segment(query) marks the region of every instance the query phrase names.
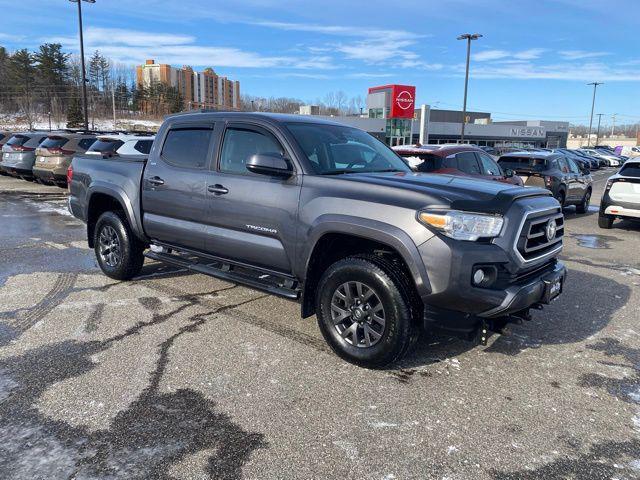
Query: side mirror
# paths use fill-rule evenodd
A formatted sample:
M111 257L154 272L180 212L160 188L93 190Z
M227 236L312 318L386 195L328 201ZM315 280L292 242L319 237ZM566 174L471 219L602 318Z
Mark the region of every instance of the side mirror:
M514 176L515 174L515 172L511 169L505 169L504 172L504 174L506 178L510 178Z
M246 165L247 170L254 173L271 176L287 178L291 176L294 171L288 161L279 153L264 153L262 154L256 154L250 157Z

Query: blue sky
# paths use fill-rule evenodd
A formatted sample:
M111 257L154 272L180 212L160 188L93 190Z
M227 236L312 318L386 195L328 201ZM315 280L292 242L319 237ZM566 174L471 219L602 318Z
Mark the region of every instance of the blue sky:
M343 90L348 96L365 95L368 86L392 83L416 85L418 103L429 103L438 108L461 108L464 76L465 43L455 39L462 32L480 32L485 37L474 42L469 93L469 108L492 112L495 120L546 118L581 123L588 122L592 90L584 84L597 80L606 84L599 88L596 112L606 114L602 123L609 123L611 114L618 113L617 123L640 122L640 0L413 0L393 1L325 0L321 1L267 0L202 1L194 0L99 0L93 5L84 3L85 39L87 52L97 49L118 62L132 65L154 57L158 62L202 68L210 65L219 73L241 81L241 92L264 96L290 96L312 102L330 91ZM64 0L15 1L0 0L0 11L10 14L0 30L0 43L11 50L22 47L34 48L44 41L59 41L68 51L77 52L77 23L75 5Z

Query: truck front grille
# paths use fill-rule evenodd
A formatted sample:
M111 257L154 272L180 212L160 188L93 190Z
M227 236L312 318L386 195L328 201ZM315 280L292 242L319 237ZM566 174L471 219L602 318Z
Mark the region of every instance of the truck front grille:
M532 212L526 216L519 234L516 244L516 248L519 254L525 262L533 261L544 257L560 250L562 246L562 242L564 234L564 218L560 208L537 212Z

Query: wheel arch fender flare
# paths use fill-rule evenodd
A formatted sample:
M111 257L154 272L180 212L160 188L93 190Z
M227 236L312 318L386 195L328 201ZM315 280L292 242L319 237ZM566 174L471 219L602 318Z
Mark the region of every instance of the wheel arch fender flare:
M116 185L106 183L99 181L94 181L89 187L87 193L87 200L85 218L89 218L90 209L93 197L97 194L103 194L112 198L120 205L133 232L140 240L147 241L141 222L140 216L136 214L136 208L140 209L138 204L137 207L122 188Z
M346 215L334 214L326 214L317 218L309 228L300 256L300 260L297 264L300 271L296 272L297 278L305 278L309 267L312 256L320 239L325 235L335 233L348 235L374 241L388 246L396 251L404 261L410 273L418 294L422 297L428 295L431 291L428 275L417 246L408 234L401 229L393 225L375 220Z

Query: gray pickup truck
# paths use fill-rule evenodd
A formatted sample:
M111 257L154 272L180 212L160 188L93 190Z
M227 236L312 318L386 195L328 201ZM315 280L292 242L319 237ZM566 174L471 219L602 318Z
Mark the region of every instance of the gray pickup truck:
M344 359L366 367L382 367L402 357L421 329L442 329L470 340L485 342L489 333L501 331L508 323L530 319L530 309L539 309L561 293L567 270L557 258L562 248L564 220L560 206L546 189L516 187L501 183L454 176L414 173L392 150L362 130L305 116L198 111L166 117L147 158L76 156L68 170L70 211L86 223L88 240L105 275L125 281L138 274L146 257L300 301L302 318L316 314L320 330L333 350Z

